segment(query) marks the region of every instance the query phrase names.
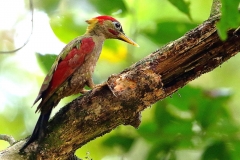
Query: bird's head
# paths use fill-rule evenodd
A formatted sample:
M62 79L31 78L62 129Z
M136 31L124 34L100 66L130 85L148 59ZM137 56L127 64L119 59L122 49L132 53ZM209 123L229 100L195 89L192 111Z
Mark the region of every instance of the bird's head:
M138 47L139 45L125 35L121 25L119 21L118 21L114 18L110 16L100 16L96 17L86 21L89 25L87 29L88 34L89 33L91 32L95 34L100 35L101 34L105 36L105 38L110 39L119 39L126 42Z

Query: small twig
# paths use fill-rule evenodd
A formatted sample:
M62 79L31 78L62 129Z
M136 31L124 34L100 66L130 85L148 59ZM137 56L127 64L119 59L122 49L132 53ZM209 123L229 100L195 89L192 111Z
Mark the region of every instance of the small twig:
M33 17L34 11L33 4L32 0L29 0L29 5L31 12L31 30L30 34L24 44L20 47L16 49L8 51L0 51L0 54L4 53L2 54L9 53L13 53L18 51L24 47L26 46L29 41L31 36L32 36L33 32Z
M220 0L213 0L212 7L211 8L210 17L212 17L221 13L221 10L220 12L221 8L222 5Z
M233 32L233 34L237 34L235 33L238 32L240 30L240 26Z
M16 142L14 138L11 136L3 134L0 134L0 139L6 141L11 145L12 145Z

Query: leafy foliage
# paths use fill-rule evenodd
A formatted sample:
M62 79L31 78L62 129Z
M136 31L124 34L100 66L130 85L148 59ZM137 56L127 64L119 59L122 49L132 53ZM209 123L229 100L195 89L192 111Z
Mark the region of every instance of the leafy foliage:
M87 24L79 24L75 21L75 17L74 15L70 13L67 13L63 15L63 16L59 18L60 17L56 15L52 16L50 23L51 27L52 27L53 31L55 34L62 42L67 43L68 43L73 39L79 36L80 35L85 33ZM72 25L69 25L70 24ZM69 34L66 34L67 33Z
M168 159L176 159L181 158L181 152L188 155L189 149L197 151L197 155L188 158L191 159L197 159L194 157L205 160L216 159L229 159L232 157L237 157L237 154L240 150L238 143L240 140L235 134L240 131L232 119L229 110L225 109L231 97L229 94L223 96L220 94L221 90L207 91L200 88L195 88L187 86L170 97L156 103L152 109L152 119L149 121L145 121L141 124L139 129L135 131L136 133L130 135L120 131L105 137L101 144L109 148L120 147L122 153L131 153L135 143L141 138L150 145L148 151L145 156L147 160ZM164 44L180 37L188 31L197 26L197 23L192 22L178 21L166 21L160 20L155 22L155 29L142 28L141 33L156 44ZM64 42L66 43L85 30L85 26L75 23L73 15L69 14L60 19L56 17L52 16L51 21L51 25L55 34ZM123 1L118 1L114 3L95 1L93 0L89 2L100 12L106 14L110 14L120 9L125 15L128 11ZM45 55L37 54L38 61L45 71L49 69L56 56L54 55ZM189 7L191 3L183 1L176 1L168 0L171 4L178 8L179 11L187 15L191 19L190 11ZM117 48L107 45L109 47L102 50L109 53L102 57L109 57L111 52L116 52ZM219 22L220 33L223 29L220 25L228 23L223 15L223 20ZM108 3L108 6L100 5L103 3ZM115 62L113 56L110 61ZM69 32L66 36L65 32Z
M146 122L143 123L138 130L139 135L142 137L152 145L147 158L150 160L158 159L170 156L170 159L176 159L177 153L178 152L190 149L203 150L202 159L228 159L231 155L231 150L236 150L240 148L229 149L229 145L233 147L236 141L240 141L240 139L235 135L239 130L229 114L229 112L226 108L226 105L230 98L231 95L214 97L213 95L199 88L193 88L189 86L186 86L171 97L157 103L154 108L154 117L152 121ZM199 146L204 146L207 145L206 149L203 147L199 148Z
M103 140L103 145L105 145L109 147L119 146L125 151L129 151L129 150L131 147L134 141L134 138L130 137L126 135L111 135L113 136L109 136L104 142Z
M226 33L228 29L233 28L238 28L240 25L240 13L238 9L238 8L240 4L240 0L230 0L232 1L226 0L221 0L222 4L221 13L222 11L222 16L220 21L217 26L218 28L219 34L220 36L223 40L227 38L227 34Z
M210 160L214 159L223 160L230 159L230 155L227 148L228 148L226 143L222 141L217 141L219 142L214 142L206 148L206 149L203 154L202 159L206 160Z
M122 14L126 14L127 12L127 8L124 1L122 0L115 1L114 3L113 3L108 0L100 0L102 1L96 0L90 0L90 3L95 7L98 12L103 13L109 15L110 15L115 12L120 12ZM103 5L103 4L107 4L108 5Z
M41 1L37 1L39 2L35 4L34 2L34 4L39 8L48 14L52 14L59 6L60 2L59 0L50 0L52 1L47 0L43 0Z
M156 44L166 44L166 43L174 40L182 36L188 31L191 29L192 29L198 25L196 24L189 23L183 22L173 22L169 21L165 22L159 21L161 22L156 22L156 30L148 30L146 27L144 30L140 31Z
M178 9L189 17L189 19L192 19L190 13L190 8L189 7L190 3L183 0L176 0L178 1L174 0L169 0L170 4L171 2L172 4L173 5L178 8Z
M47 54L43 55L39 53L36 53L36 56L40 67L46 72L48 72L50 69L57 56L58 55L51 54Z

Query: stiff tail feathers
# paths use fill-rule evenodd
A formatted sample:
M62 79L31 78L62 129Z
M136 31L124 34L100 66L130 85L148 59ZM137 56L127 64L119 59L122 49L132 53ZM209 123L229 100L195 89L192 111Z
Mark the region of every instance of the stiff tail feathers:
M27 141L22 147L20 150L20 152L24 152L25 149L28 145L37 140L40 138L42 138L43 135L44 137L44 132L48 122L49 118L50 118L51 110L46 113L41 113L35 126L35 127L31 136Z

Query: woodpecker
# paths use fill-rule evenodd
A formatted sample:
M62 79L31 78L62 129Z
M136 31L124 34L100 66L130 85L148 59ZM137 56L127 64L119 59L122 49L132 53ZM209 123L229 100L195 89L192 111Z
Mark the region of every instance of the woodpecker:
M104 41L107 39L118 39L126 42L135 46L139 46L134 41L127 37L124 33L121 25L119 21L114 18L110 16L99 16L85 21L89 24L85 34L74 39L66 45L56 59L51 68L49 72L46 76L41 87L38 95L33 105L37 103L40 99L41 100L35 112L40 112L40 115L35 127L31 136L19 151L23 152L26 147L33 142L40 139L44 137L44 131L47 125L52 110L59 102L63 98L75 94L80 93L84 93L87 91L83 88L88 85L92 90L95 86L92 79L93 72L100 55Z

